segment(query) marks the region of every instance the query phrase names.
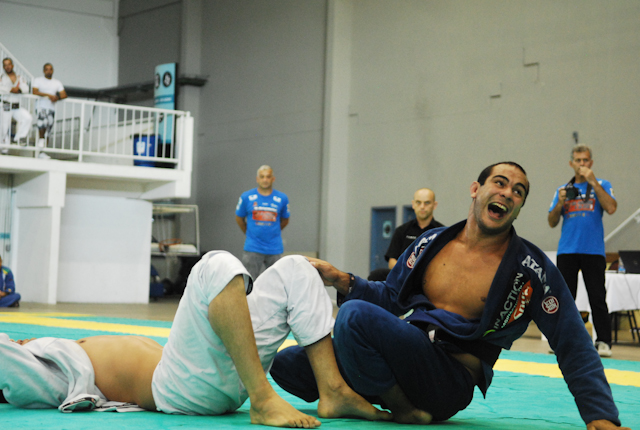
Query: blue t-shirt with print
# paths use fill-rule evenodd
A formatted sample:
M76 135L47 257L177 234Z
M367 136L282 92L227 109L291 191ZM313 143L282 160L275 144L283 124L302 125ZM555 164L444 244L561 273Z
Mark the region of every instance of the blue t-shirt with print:
M268 196L261 195L255 187L254 189L247 191L240 196L236 209L236 215L242 218L246 218L247 225L246 238L244 248L245 251L271 255L284 253L280 223L281 219L287 219L290 217L288 197L283 193L275 190Z
M586 202L582 199L586 195L588 182L573 184L580 194L571 200L565 200L561 214L563 218L561 235L558 247L558 254L588 254L605 256L604 231L602 219L603 209L595 195L595 191L591 190ZM602 179L597 179L598 182L609 195L615 198L610 182ZM558 194L563 185L557 189L550 207L549 212L555 207L558 201Z

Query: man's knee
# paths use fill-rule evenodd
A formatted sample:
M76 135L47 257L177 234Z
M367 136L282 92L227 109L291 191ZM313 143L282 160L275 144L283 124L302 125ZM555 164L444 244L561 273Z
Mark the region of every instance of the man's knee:
M213 251L206 254L193 268L188 280L188 284L199 284L210 303L237 275L243 277L245 290L249 289L250 282L247 276L243 276L247 274L246 269L236 257L225 251Z
M308 260L304 257L300 255L288 255L278 259L274 264L297 264L307 262L308 264Z
M334 335L336 342L347 347L354 344L355 339L363 336L371 326L371 319L373 315L372 304L361 300L351 300L346 302L341 306L335 321L334 331Z

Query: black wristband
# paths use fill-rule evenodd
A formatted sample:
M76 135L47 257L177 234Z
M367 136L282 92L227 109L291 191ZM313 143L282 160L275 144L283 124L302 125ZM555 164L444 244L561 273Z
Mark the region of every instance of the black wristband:
M348 290L347 295L351 293L352 290L355 283L355 277L353 274L349 273L348 272L349 278ZM344 303L346 295L344 295L338 291L336 299L337 305L339 307Z
M348 273L349 277L348 292L347 294L350 294L355 284L355 277L352 273Z

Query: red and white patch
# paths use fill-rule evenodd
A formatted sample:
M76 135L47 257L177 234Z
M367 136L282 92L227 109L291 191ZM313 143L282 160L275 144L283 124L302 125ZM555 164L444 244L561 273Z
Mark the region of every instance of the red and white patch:
M531 299L533 291L529 280L524 286L521 291L515 306L515 309L509 320L507 324L512 322L519 318L524 314L526 307L529 303Z
M542 301L542 307L545 312L549 314L553 314L557 312L559 308L559 303L557 299L553 296L549 296Z
M413 252L407 260L406 264L408 268L412 269L413 268L417 258L416 259L415 252Z

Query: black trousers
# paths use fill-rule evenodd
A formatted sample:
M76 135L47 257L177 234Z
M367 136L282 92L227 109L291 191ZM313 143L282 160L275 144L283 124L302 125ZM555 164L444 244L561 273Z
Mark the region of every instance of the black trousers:
M594 326L597 334L597 341L601 341L611 345L611 321L606 301L605 275L606 263L605 257L600 255L580 254L562 254L557 256L557 266L564 278L574 299L576 298L578 279L578 271L582 271L592 313Z

